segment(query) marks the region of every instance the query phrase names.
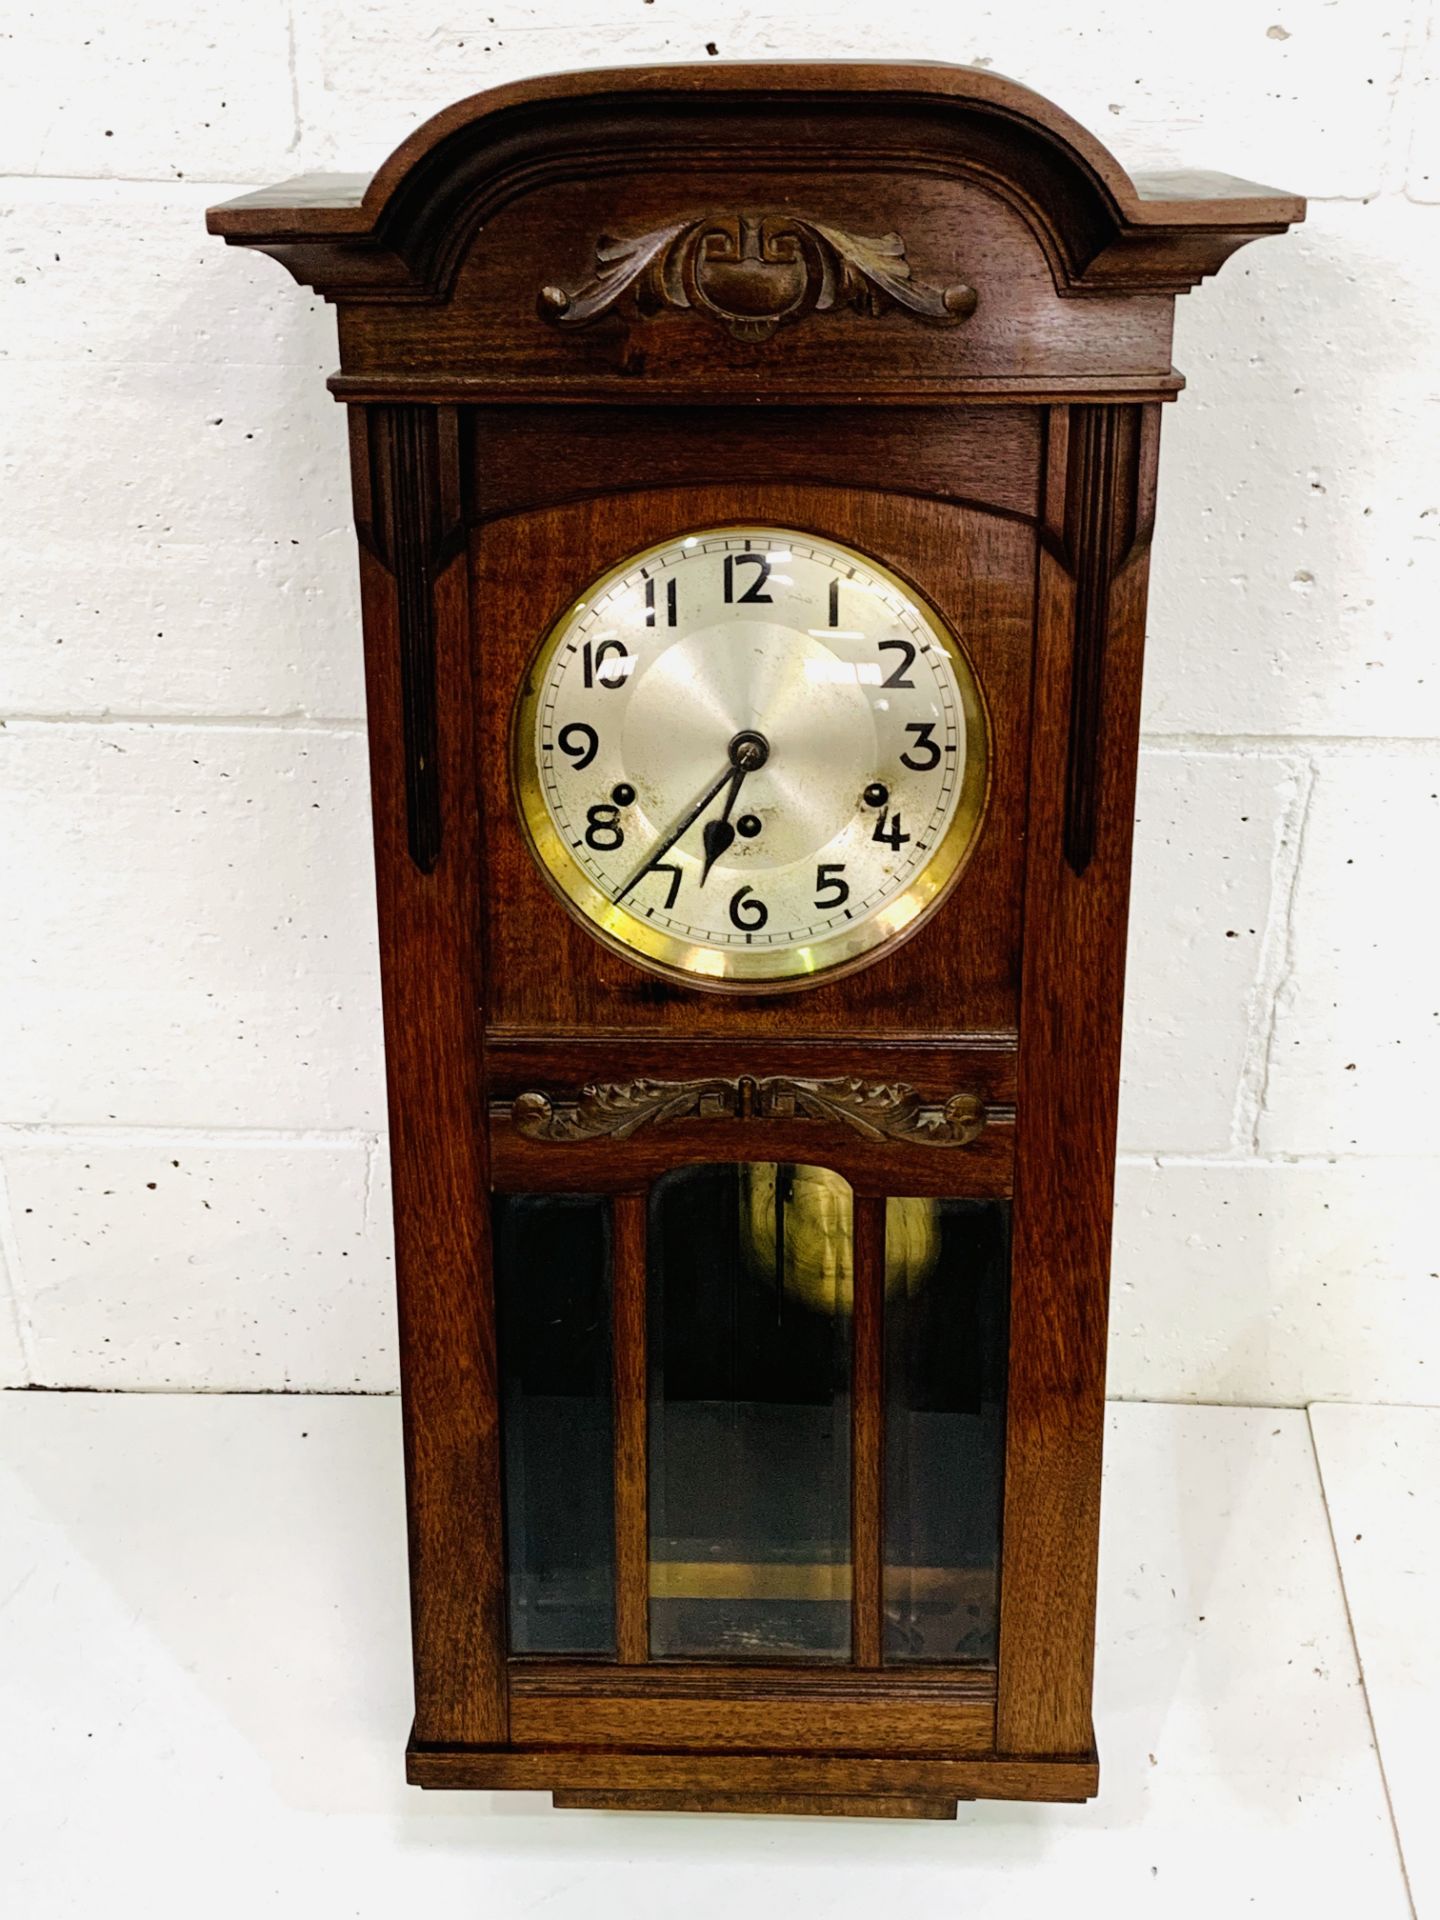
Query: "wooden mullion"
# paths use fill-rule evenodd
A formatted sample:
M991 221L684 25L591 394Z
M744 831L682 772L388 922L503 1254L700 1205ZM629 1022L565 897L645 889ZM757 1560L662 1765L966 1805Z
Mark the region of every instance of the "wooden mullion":
M853 1267L851 1463L852 1663L860 1668L879 1668L882 1655L884 1412L884 1353L885 1199L857 1196L854 1201Z
M616 1653L621 1664L641 1664L649 1659L648 1591L649 1587L647 1365L647 1197L642 1192L616 1195L612 1215L612 1298L614 1417Z

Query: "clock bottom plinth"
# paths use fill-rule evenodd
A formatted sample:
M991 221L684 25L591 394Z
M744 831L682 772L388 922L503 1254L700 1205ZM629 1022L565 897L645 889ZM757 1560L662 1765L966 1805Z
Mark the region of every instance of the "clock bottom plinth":
M408 1783L428 1789L550 1792L553 1806L568 1810L693 1811L857 1815L910 1818L951 1818L957 1802L983 1799L1079 1804L1098 1793L1099 1769L1095 1750L1055 1758L982 1753L977 1755L646 1751L642 1750L428 1746L411 1739L406 1755Z
M837 1795L785 1793L701 1793L653 1790L625 1791L556 1791L551 1796L553 1807L566 1810L657 1812L946 1820L957 1818L957 1800L913 1795Z

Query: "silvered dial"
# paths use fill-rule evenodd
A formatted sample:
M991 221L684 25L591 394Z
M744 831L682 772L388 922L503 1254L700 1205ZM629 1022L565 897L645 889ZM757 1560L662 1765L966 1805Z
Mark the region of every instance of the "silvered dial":
M526 823L540 861L568 900L608 939L648 962L713 982L803 980L894 940L926 910L963 861L974 838L986 786L982 705L966 658L937 615L875 560L810 534L758 526L698 531L641 554L598 581L547 637L516 714L517 779Z

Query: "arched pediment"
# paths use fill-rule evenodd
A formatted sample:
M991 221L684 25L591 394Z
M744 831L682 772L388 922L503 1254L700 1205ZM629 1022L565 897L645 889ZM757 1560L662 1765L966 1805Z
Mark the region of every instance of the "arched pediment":
M812 168L856 168L978 182L1015 208L1035 235L1061 295L1186 290L1250 238L1281 231L1304 213L1299 198L1220 175L1184 173L1131 177L1101 143L1060 109L1014 80L977 68L839 62L598 70L533 79L482 92L454 104L423 124L370 176L305 176L212 210L210 228L235 244L258 246L280 258L301 281L339 299L446 298L474 236L516 199L558 182L662 173L688 184L743 167L783 178Z

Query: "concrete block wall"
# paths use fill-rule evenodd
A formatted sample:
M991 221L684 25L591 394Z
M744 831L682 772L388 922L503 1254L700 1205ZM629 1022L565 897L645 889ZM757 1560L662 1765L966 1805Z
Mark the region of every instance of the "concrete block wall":
M1119 1199L1112 1388L1119 1396L1272 1402L1437 1399L1440 1016L1434 879L1440 827L1440 43L1435 0L1215 0L1197 17L1136 0L921 3L882 20L857 0L726 10L687 0L485 0L490 11L439 12L414 0L257 0L237 13L61 0L12 13L0 39L0 848L0 1383L140 1388L389 1390L396 1378L357 604L341 413L322 386L335 361L332 316L271 263L228 252L202 232L206 203L306 167L369 168L430 111L485 84L568 65L729 57L916 57L979 61L1026 79L1095 129L1130 166L1213 165L1310 194L1312 218L1296 237L1253 247L1180 305L1176 358L1191 386L1166 419L1139 812Z

